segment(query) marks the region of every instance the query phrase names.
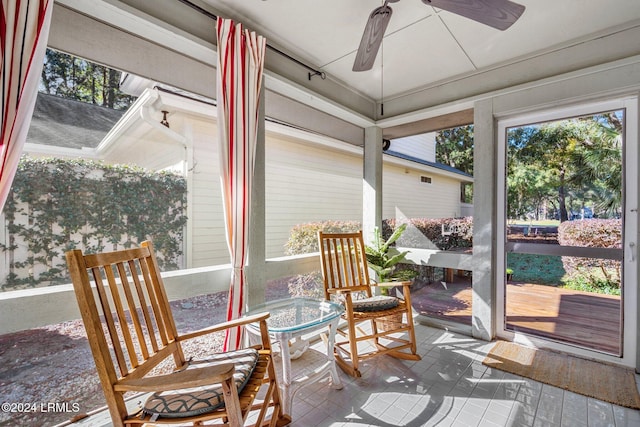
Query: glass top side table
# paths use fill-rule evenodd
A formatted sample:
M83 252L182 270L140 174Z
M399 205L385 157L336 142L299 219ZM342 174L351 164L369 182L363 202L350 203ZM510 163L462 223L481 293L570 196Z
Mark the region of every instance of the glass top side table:
M333 348L337 326L344 309L341 305L329 301L306 298L292 298L268 302L251 308L245 315L250 315L267 311L271 313L267 321L267 326L272 340L280 343L282 362L282 376L280 380L283 398L283 408L285 413L290 413L293 396L303 386L315 382L329 373L333 389L342 389L342 383L336 369ZM292 379L291 366L291 355L288 341L324 328L329 328L328 334L326 360L310 374L306 373ZM252 324L247 326L247 330L250 334L259 336L260 332L258 326Z

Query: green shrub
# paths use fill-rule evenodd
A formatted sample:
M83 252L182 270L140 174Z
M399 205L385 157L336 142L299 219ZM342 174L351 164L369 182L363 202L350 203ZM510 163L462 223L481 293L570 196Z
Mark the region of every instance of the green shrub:
M472 226L473 217L464 217L462 218L412 218L401 221L394 219L388 219L383 221L382 228L383 238L389 238L400 222L408 222L410 225L402 236L398 241L398 246L428 249L450 250L455 249L472 247L472 237L473 233ZM450 234L443 234L443 229L450 232Z
M317 239L317 235L318 231L331 232L354 232L360 230L362 224L357 221L339 221L330 220L324 221L305 223L294 226L291 230L288 241L285 245L285 253L288 255L295 255L315 252L319 251Z
M333 232L351 232L358 231L361 227L360 222L356 221L320 221L318 222L305 223L294 226L291 231L287 242L285 245L285 253L288 255L296 255L317 252L319 251L317 237L318 231ZM290 296L299 297L324 298L324 293L321 274L317 272L307 274L299 275L289 282L288 288Z
M401 222L410 224L397 242L397 245L405 247L430 248L445 250L468 247L472 247L472 217L464 218L449 218L435 219L415 218ZM285 249L286 255L294 255L318 252L317 234L319 230L330 232L353 232L361 229L361 223L357 221L341 221L329 220L296 225L291 231ZM318 280L323 281L317 272L307 275L303 275L289 284L289 291L291 295L302 296L312 295L316 297L323 294L317 287ZM423 281L431 281L433 277L433 267L418 265L406 265L404 269L409 270L406 274L411 277L416 277ZM382 225L382 239L389 239L400 222L393 219L385 219ZM443 223L447 229L454 231L449 235L442 236Z
M562 287L569 289L587 292L621 296L621 290L619 284L612 283L608 280L604 280L591 277L586 277L575 277L565 280Z
M610 248L622 248L622 223L620 219L586 219L577 221L564 221L558 228L558 241L560 245L568 246ZM565 283L579 283L579 286L595 289L605 289L611 287L619 289L621 281L621 262L616 260L562 256L562 262L566 274Z
M398 241L397 245L405 247L428 248L447 250L472 247L472 217L442 219L412 218L401 222L409 224L406 230ZM329 220L296 225L292 229L285 247L285 254L290 255L318 252L317 233L320 229L327 232L352 232L360 230L362 226L359 221L341 221ZM382 223L382 238L386 240L392 235L400 221L393 219L385 219ZM447 230L454 230L450 235L442 235L443 224Z
M567 221L561 223L558 228L558 240L561 245L574 246L611 248L622 248L622 219L583 219L585 220Z
M182 253L183 230L187 220L185 213L186 201L186 178L167 172L152 172L136 167L121 165L110 165L86 160L38 159L22 157L13 184L3 211L8 232L8 244L0 244L0 251L7 253L12 262L6 277L0 277L2 289L51 285L69 282L64 253L71 249L80 248L88 252L97 252L131 247L147 239L153 240L161 268L168 270L179 268L179 258Z

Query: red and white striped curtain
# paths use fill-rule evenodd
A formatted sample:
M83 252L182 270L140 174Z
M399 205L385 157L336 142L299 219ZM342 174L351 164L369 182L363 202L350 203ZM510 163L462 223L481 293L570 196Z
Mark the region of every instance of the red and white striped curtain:
M19 161L29 128L34 107L45 54L54 0L2 0L2 6L0 28L0 41L2 45L1 81L2 87L2 114L0 148L0 212L4 207Z
M221 183L223 199L227 241L231 257L232 271L227 311L227 320L237 319L243 314L246 288L244 267L247 259L249 216L259 113L260 92L263 79L263 69L266 47L266 40L229 19L217 18L218 57L217 78L217 100ZM225 341L225 351L240 348L242 331L238 328L227 333Z

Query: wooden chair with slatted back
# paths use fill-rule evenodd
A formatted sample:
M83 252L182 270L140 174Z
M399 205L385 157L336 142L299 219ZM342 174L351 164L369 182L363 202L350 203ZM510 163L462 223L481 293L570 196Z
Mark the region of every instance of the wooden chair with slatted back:
M112 252L85 255L79 249L66 252L66 258L85 328L114 426L150 424L179 424L244 426L249 414L256 425L282 426L290 423L290 417L282 413L280 395L275 372L266 322L268 313L223 323L200 331L178 335L151 242L143 242L140 247ZM259 322L262 339L260 345L235 351L213 354L203 360L186 360L182 344L187 340L253 322ZM128 410L124 394L128 392L148 393L146 401L141 409ZM262 388L260 399L256 396ZM134 403L141 400L137 395Z
M348 374L355 377L361 377L360 364L363 360L384 354L405 360L421 360L416 352L415 333L412 313L410 289L411 282L374 283L370 280L362 232L348 233L327 233L320 231L318 237L322 273L324 284L325 298L340 301L345 307L344 319L348 322L346 329L339 329L335 345L335 354L338 365ZM373 296L372 287L383 286L403 290L392 292L393 296ZM368 341L371 345L365 346Z

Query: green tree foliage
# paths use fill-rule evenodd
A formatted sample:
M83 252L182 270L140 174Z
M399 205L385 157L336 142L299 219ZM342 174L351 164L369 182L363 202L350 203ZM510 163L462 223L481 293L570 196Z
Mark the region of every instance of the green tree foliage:
M473 150L474 146L473 125L463 126L439 131L436 135L436 161L443 164L456 168L470 175L473 175Z
M587 204L595 206L601 216L615 216L619 211L621 200L622 170L621 153L621 125L615 113L606 114L546 123L509 129L507 134L508 146L508 194L509 198L508 215L511 219L521 217L528 212L540 212L541 204L546 203L552 206L561 222L571 218L570 213L572 209L579 209Z
M587 187L590 195L596 200L595 207L607 217L614 217L619 216L622 205L622 142L623 126L619 116L613 113L607 113L592 117L595 124L588 140L584 140L584 149L579 151L572 161L576 171L571 180L571 184Z
M62 97L98 105L117 110L126 110L136 98L125 94L119 90L120 72L116 70L47 48L41 79L40 91Z
M187 220L185 213L186 201L186 180L182 177L168 172L150 172L140 168L123 165L109 165L85 160L35 159L24 157L20 162L4 211L9 240L8 245L0 245L0 252L5 252L11 261L9 276L0 286L4 289L31 287L69 282L63 253L71 249L80 248L88 252L97 252L131 247L147 239L153 240L161 268L168 270L180 268L179 257L182 253L183 230Z
M622 282L622 266L620 260L562 256L563 267L566 274L563 280L565 286L575 289L586 290L592 292L609 293L620 295L620 286ZM583 221L568 221L561 224L558 228L558 240L561 245L568 246L609 248L622 248L622 236L623 228L621 219L591 219Z

